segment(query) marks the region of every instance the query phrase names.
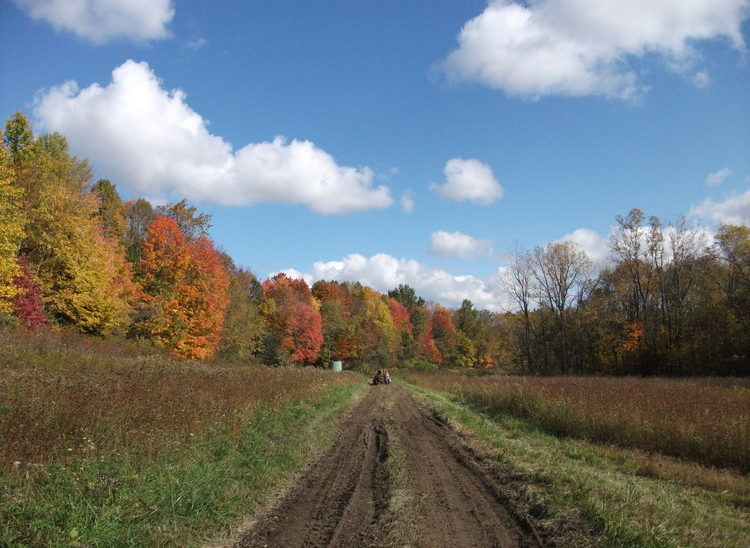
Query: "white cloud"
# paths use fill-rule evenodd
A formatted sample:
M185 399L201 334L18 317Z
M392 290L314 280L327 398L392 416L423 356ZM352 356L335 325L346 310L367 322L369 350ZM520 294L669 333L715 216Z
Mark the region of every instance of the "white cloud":
M174 15L174 9L171 0L12 0L15 4L35 20L44 20L57 30L65 30L98 44L103 44L119 39L126 39L137 43L170 37L170 33L167 27Z
M585 228L579 228L555 241L560 243L568 241L575 244L586 253L595 265L602 266L608 261L610 253L608 237L602 237L595 231Z
M711 82L711 78L707 71L701 70L694 74L692 80L694 84L697 88L704 88L708 87Z
M492 240L482 240L460 232L452 232L438 231L431 234L431 242L430 253L444 258L459 257L468 259L472 259L481 256L492 256Z
M369 258L358 254L350 254L339 261L315 262L310 273L302 273L293 269L283 271L289 276L304 279L309 283L319 280L338 281L358 281L383 293L395 288L400 284L407 284L414 288L418 295L446 306L457 308L464 299L470 299L476 307L496 311L501 311L500 304L504 298L501 292L499 283L494 278L483 280L470 275L454 275L439 269L434 269L410 259L398 259L386 254L377 254Z
M409 213L413 211L415 204L414 196L412 190L407 190L402 194L401 199L401 206L404 212Z
M208 44L208 40L203 37L198 37L187 42L186 45L189 48L196 51L200 49Z
M178 90L165 90L147 64L128 60L113 71L112 82L105 87L95 84L80 90L75 82L69 82L41 94L36 101L33 113L44 130L61 132L67 137L73 153L90 158L100 174L128 187L136 194L152 197L186 197L194 201L218 203L224 205L246 205L267 202L305 205L317 213L336 214L390 206L393 202L388 186L373 187L373 173L370 169L339 166L332 157L309 141L288 140L279 136L268 142L251 143L235 151L224 139L209 132L207 122L187 105L185 92Z
M535 0L522 3L509 0L492 0L483 12L465 24L458 35L459 46L439 65L451 82L474 81L502 90L510 95L534 98L551 94L574 96L599 95L626 99L635 97L643 90L631 61L652 54L659 56L668 68L691 77L698 86L709 84L709 75L700 65L699 42L725 37L735 49L745 51L741 26L750 11L750 2L746 0L617 0Z
M718 224L750 225L750 190L740 194L735 194L730 196L721 202L715 202L711 199L706 199L700 204L692 208L689 215L692 217L701 217L709 219Z
M555 243L568 241L577 245L579 249L585 252L592 261L596 271L611 266L614 257L610 248L610 239L618 228L612 225L607 236L602 236L592 230L585 228L580 228L554 241ZM674 254L673 243L680 241L685 242L689 241L695 243L695 250L701 250L710 246L713 242L714 232L706 227L685 225L678 228L673 225L663 227L665 258L670 261ZM646 227L642 227L638 233L644 250L648 247L648 235L650 230Z
M716 186L720 185L732 174L732 170L728 168L724 168L708 175L705 181L708 186Z
M496 180L492 171L487 165L475 159L464 160L459 158L448 160L445 166L446 183L442 185L432 185L432 188L444 197L458 201L471 201L483 205L488 205L503 197L504 191L500 183Z

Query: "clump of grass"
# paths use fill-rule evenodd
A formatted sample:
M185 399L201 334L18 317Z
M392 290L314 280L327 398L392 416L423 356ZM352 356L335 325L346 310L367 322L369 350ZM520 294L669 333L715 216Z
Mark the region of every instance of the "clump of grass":
M301 465L314 444L326 439L325 430L364 384L360 375L303 369L192 363L168 357L151 348L73 335L0 330L0 545L147 545L182 544L216 534L240 522L293 469Z
M406 377L416 384L462 396L470 400L533 422L553 434L641 449L666 454L708 465L735 468L745 473L750 472L750 381L743 379L660 379L581 377L522 377L500 376L472 377L447 373L430 375L410 373Z

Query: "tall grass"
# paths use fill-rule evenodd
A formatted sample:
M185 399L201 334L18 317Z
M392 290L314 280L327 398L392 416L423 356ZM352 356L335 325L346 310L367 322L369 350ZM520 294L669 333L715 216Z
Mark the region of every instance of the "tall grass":
M324 429L363 383L361 376L305 369L194 363L167 357L148 347L106 341L74 334L30 333L18 330L0 330L0 545L133 545L188 544L241 521L268 492L304 461L312 437L325 438Z
M278 369L251 366L237 367L180 361L137 346L109 342L78 335L36 334L16 330L0 332L0 467L11 469L16 462L35 463L65 459L80 453L104 452L135 443L145 451L157 450L152 440L196 435L217 422L237 429L249 410L263 404L276 405L297 399L316 397L333 382L355 382L351 375L335 376L322 371L292 368Z
M750 379L644 379L640 378L469 376L450 373L436 374L409 373L406 378L416 384L460 396L492 409L502 411L533 422L554 434L642 449L678 457L713 466L736 468L747 474L750 469Z

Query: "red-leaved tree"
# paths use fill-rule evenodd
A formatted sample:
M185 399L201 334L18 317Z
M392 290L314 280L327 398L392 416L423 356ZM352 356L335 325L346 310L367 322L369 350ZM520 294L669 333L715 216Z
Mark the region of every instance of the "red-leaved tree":
M316 361L323 342L323 333L320 313L309 287L304 280L295 280L281 273L263 283L264 297L266 301L263 307L263 314L267 322L272 336L279 344L278 351L270 358L281 364L288 359L300 364L311 364Z
M19 273L14 279L14 284L19 290L12 300L13 311L14 315L18 318L23 326L32 329L38 328L46 324L48 320L45 310L40 286L34 279L29 267L28 260L22 256L17 259L19 267Z

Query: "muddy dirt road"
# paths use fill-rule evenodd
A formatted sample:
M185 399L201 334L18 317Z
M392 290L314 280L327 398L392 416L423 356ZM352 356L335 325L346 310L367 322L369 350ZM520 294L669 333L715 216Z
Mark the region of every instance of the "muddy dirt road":
M235 545L239 548L265 546L377 546L400 545L423 546L541 546L541 541L528 520L511 509L498 488L498 480L462 444L458 436L438 419L418 405L407 390L395 384L385 386L373 386L342 425L332 448L315 462L283 499L258 520Z

